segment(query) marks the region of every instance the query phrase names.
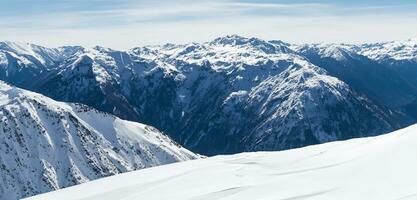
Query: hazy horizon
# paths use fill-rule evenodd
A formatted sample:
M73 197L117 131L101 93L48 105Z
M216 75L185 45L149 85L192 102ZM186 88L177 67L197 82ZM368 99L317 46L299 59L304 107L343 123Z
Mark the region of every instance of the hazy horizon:
M173 42L168 42L156 44L141 44L123 48L114 47L96 44L94 45L73 44L56 45L52 45L44 44L28 41L22 41L4 40L0 40L0 42L10 42L24 45L25 44L31 44L49 48L57 48L67 46L80 46L88 48L93 48L98 46L100 47L109 48L115 50L126 50L131 49L137 47L151 46L155 46L169 44L173 44L180 45L194 43L203 43L210 42L220 37L225 37L233 35L236 35L247 38L256 38L261 39L267 41L276 40L280 40L287 43L294 44L333 44L353 44L351 45L360 44L372 43L387 42L399 41L416 40L417 42L417 37L394 40L384 40L369 42L350 42L352 43L344 42L325 42L327 41L321 42L291 42L279 39L280 38L270 38L268 39L260 37L254 37L235 34L230 34L226 35L220 35L217 37L212 38L208 40L199 41L195 41Z

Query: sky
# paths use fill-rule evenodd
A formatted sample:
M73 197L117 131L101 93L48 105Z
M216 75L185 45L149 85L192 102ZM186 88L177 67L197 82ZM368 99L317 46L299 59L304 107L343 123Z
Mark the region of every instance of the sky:
M33 43L51 47L66 45L75 45L92 46L99 45L119 49L127 49L137 46L169 43L181 43L210 41L217 37L234 34L249 37L258 37L264 39L277 39L293 43L316 43L320 42L351 43L359 43L409 39L417 37L417 0L409 0L283 0L215 0L209 1L197 0L44 0L0 0L0 41L12 41Z

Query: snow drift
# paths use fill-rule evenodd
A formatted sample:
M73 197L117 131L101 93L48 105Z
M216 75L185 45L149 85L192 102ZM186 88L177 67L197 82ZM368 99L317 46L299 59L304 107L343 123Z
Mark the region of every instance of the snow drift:
M417 124L409 127L381 136L334 142L297 149L278 152L263 152L245 153L227 156L218 156L206 159L172 164L123 174L110 177L30 198L32 200L92 200L96 199L105 200L119 199L128 200L138 199L157 200L173 199L180 200L212 200L216 199L239 200L252 199L273 200L318 199L322 200L347 199L376 199L380 200L389 199L417 199L417 190L415 186L417 163L414 159L417 148Z

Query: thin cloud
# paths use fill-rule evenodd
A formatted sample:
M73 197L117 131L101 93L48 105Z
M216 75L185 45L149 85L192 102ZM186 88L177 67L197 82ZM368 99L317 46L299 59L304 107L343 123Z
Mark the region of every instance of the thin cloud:
M317 3L258 3L238 2L229 2L227 3L223 3L223 5L240 8L238 7L245 8L311 8L320 8L320 9L333 7L333 5L331 4Z
M134 3L128 0L124 0L122 5L116 7L104 6L96 10L87 9L77 10L68 9L57 12L44 12L27 15L12 15L0 18L0 40L27 41L52 46L71 44L78 44L90 46L100 45L118 48L129 48L136 45L153 44L159 44L167 42L177 42L206 41L222 35L233 34L261 37L267 39L282 39L291 42L317 42L321 41L338 42L349 42L372 41L376 39L403 39L417 36L417 31L409 27L417 27L417 12L400 12L401 9L416 10L416 7L401 8L397 5L393 8L389 6L359 6L347 7L336 4L316 3L252 3L248 2L220 0L216 1L182 1L182 3L175 3L171 1L157 2L152 1L139 3ZM69 0L65 3L75 3ZM74 2L83 3L77 0Z
M169 3L158 4L154 3L150 4L143 4L136 6L127 6L110 9L96 10L69 10L57 12L44 12L40 14L17 16L5 16L0 24L3 28L16 28L40 30L45 29L61 29L66 28L70 29L82 27L89 29L93 28L109 26L119 26L130 25L134 23L160 23L174 21L196 21L206 19L214 19L238 17L244 15L263 15L267 12L261 12L265 9L273 9L273 15L278 15L277 8L285 12L280 15L284 15L291 11L295 13L299 13L300 9L322 9L330 6L325 4L305 4L251 3L245 3L222 1L204 2L189 2L181 4Z

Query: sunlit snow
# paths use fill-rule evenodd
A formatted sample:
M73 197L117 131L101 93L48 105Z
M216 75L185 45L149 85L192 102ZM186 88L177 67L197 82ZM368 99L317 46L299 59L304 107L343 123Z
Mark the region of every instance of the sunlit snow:
M156 200L174 199L179 200L213 200L217 199L232 200L293 200L305 199L332 200L339 199L354 200L362 199L366 200L375 199L381 200L390 199L417 199L417 190L415 186L417 163L414 158L417 150L417 124L385 135L324 144L297 149L278 152L263 152L245 153L227 156L218 156L201 160L190 161L146 169L106 178L69 188L29 198L33 200L112 200L116 199L131 200L137 199Z

